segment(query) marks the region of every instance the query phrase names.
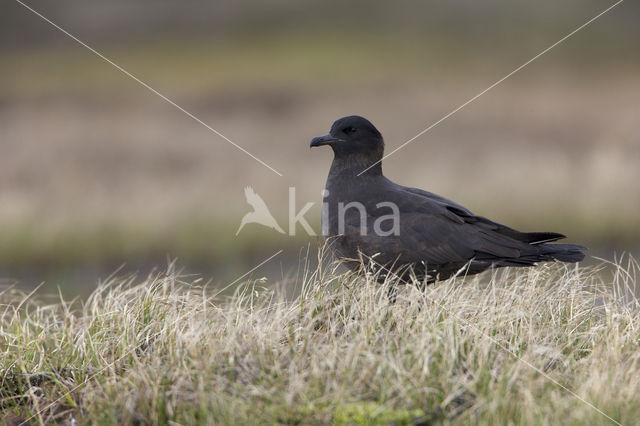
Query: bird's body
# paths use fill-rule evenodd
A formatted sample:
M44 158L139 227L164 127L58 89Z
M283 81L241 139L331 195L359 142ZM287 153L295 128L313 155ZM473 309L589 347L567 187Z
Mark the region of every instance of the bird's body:
M467 274L479 273L491 267L516 266L530 266L542 261L578 262L583 259L586 248L571 244L548 244L565 236L547 232L527 233L518 231L474 214L460 205L430 192L398 185L382 175L381 161L384 148L382 137L372 124L362 117L352 116L335 121L329 134L312 140L312 146L331 145L335 155L327 181L323 217L323 232L336 256L353 268L359 268L362 261L382 267L382 271L403 274L414 273L418 279L429 281L447 278L462 270Z

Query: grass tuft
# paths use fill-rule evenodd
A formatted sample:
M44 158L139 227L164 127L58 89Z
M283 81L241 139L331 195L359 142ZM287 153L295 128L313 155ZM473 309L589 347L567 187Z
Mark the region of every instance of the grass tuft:
M338 273L335 268L321 267L299 278L297 296L278 284L265 289L261 281L249 281L238 287L233 295L222 297L212 288L176 274L174 270L139 281L134 278L113 278L102 284L86 302L47 304L13 289L0 292L0 413L5 422L60 423L76 420L82 424L228 424L434 424L588 424L634 423L639 416L640 313L635 291L638 262L630 259L596 268L566 267L556 264L516 271L502 270L467 279L458 278L428 286L423 293L410 284L400 287L395 304L389 302L388 285L375 284L375 276Z

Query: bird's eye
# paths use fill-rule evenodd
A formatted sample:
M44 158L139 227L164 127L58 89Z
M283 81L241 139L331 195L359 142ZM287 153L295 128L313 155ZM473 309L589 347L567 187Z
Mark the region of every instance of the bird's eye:
M351 126L347 127L342 130L345 134L350 134L356 132L357 129Z

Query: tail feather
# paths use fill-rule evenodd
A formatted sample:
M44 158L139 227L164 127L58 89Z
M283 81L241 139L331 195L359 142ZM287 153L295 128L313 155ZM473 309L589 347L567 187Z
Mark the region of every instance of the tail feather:
M540 247L542 250L541 254L551 257L553 259L563 262L573 263L582 261L585 257L585 253L588 249L586 247L574 244L542 244Z
M563 234L551 232L522 232L521 235L521 240L530 244L539 244L552 242L560 239L567 238Z

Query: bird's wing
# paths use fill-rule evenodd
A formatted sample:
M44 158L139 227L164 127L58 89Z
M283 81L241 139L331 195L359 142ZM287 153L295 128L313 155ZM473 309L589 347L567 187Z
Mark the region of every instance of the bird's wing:
M263 199L254 191L252 187L249 186L245 188L245 196L247 201L254 209L254 211L269 211Z
M430 192L415 188L406 187L394 184L398 190L406 192L422 198L443 207L447 210L447 216L451 218L451 214L455 215L466 223L472 224L485 231L491 231L518 241L533 244L538 244L556 241L566 237L562 234L550 232L521 232L509 227L481 216L476 215L466 208L454 202L436 194Z
M400 185L394 184L399 192L406 192L414 195L431 201L435 203L443 206L455 212L461 213L467 215L473 215L469 210L462 206L454 202L439 195L423 190L417 188L405 187Z
M469 210L434 194L418 191L412 191L390 187L380 190L378 199L388 200L397 205L400 215L399 221L400 229L399 235L378 236L375 232L368 232L366 236L356 236L355 229L348 233L355 239L360 239L360 245L366 247L368 252L393 253L398 259L382 259L388 262L399 261L403 263L424 261L429 264L464 263L474 258L487 260L519 257L537 252L537 248L530 245L522 239L514 238L520 234L516 231L472 214ZM390 214L388 209L369 209L368 213L374 218Z

